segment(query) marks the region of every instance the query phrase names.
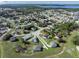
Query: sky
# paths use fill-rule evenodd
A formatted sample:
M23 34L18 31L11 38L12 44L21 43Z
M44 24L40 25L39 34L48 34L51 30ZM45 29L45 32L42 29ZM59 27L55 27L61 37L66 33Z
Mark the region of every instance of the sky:
M0 4L79 4L79 1L0 1Z

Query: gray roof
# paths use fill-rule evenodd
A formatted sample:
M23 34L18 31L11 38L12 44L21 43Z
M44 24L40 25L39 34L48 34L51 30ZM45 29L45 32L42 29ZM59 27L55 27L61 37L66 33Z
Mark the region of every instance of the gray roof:
M16 52L25 52L25 50L22 46L18 45L16 45L15 50L16 48Z
M53 48L57 47L57 43L55 41L51 41L53 42L50 42L50 46Z
M13 42L16 41L16 37L11 37L10 40L11 41Z
M39 42L39 39L36 37L32 39L32 42L37 43Z
M7 30L7 28L3 27L4 28L0 28L0 33L5 33Z
M43 47L40 45L36 45L35 47L34 45L33 51L42 51Z
M32 36L32 34L27 34L23 37L22 37L24 40L25 41L31 38Z

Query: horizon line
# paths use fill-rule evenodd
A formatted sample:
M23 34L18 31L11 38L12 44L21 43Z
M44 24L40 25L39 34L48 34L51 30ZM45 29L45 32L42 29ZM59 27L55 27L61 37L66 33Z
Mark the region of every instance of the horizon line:
M79 1L0 1L0 4L79 4Z

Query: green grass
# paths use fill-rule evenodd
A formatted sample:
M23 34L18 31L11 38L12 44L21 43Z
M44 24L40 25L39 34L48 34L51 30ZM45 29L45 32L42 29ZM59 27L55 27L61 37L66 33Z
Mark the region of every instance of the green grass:
M67 41L68 39L67 44L67 50L69 50L70 48L71 53L70 54L74 57L78 57L77 51L78 52L76 48L76 46L73 42L75 36L79 34L79 32L75 31L74 30L71 34L71 35L72 36L68 37Z
M6 42L2 42L3 50L3 58L10 57L16 57L18 54L15 53L14 50L15 52L14 47L16 43L12 44L14 43Z
M53 58L73 58L73 56L66 52L62 53L62 54L55 57Z
M4 41L0 41L1 42L0 46L2 46L3 47L2 51L3 50L2 54L3 52L3 58L19 58L17 57L22 58L22 57L25 58L23 57L34 58L42 58L46 57L44 58L52 56L53 57L58 58L56 57L65 58L73 58L71 57L75 58L73 57L79 57L79 54L77 50L76 51L76 47L73 43L73 39L74 41L73 37L78 34L79 34L79 32L78 31L74 31L70 34L72 35L67 36L69 37L64 38L67 42L65 44L66 49L65 49L64 53L60 54L61 55L53 56L61 52L63 48L64 44L62 47L56 48L50 48L47 50L45 49L41 52L37 52L33 53L32 50L33 45L36 45L33 43L32 42L30 47L32 47L24 53L16 53L14 48L16 44L19 44L23 46L23 44L20 39L20 36L18 39L20 40L16 42ZM1 47L0 48L0 57L1 55Z
M3 58L18 58L21 57L19 58L29 55L26 53L16 53L15 50L15 46L17 43L18 42L14 42L4 41L6 42L2 42L3 50ZM20 45L22 45L21 43ZM19 45L19 42L18 43Z
M17 43L18 42L14 42L4 41L2 42L3 50L3 58L16 58L21 57L19 58L24 57L31 57L29 58L36 57L41 57L39 58L43 57L46 57L51 55L52 54L53 55L59 53L62 49L62 47L58 48L49 48L47 51L45 48L43 52L37 52L32 54L34 55L31 55L32 51L33 50L29 50L24 53L16 53L14 48Z
M63 10L72 11L79 11L79 8L68 8L66 9Z
M64 58L62 57L66 58L64 57L69 58L74 57L72 58L76 57L75 58L79 57L78 51L77 51L76 47L73 42L74 38L74 36L78 35L79 33L78 31L75 31L71 32L71 36L70 34L67 38L63 38L67 41L65 45L66 48L63 54L62 54L56 57L61 57Z
M68 36L63 38L63 39L67 41L65 44L66 49L65 50L62 54L56 56L52 56L52 58L75 58L79 57L79 51L77 51L76 47L73 42L74 38L74 36L79 35L79 32L78 31L74 31L70 33L72 34Z
M0 59L1 57L1 45L0 47Z
M61 53L62 48L49 48L47 51L45 48L43 52L42 52L33 53L35 54L27 57L34 58L40 58L49 57L50 55L54 55L59 53L60 51Z

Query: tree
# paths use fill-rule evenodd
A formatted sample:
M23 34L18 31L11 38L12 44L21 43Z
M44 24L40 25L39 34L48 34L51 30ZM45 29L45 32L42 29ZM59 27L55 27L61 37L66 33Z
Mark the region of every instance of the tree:
M76 37L75 35L73 42L74 44L79 46L79 35L77 35Z
M1 39L4 41L11 39L9 38L13 36L11 34L7 34Z

